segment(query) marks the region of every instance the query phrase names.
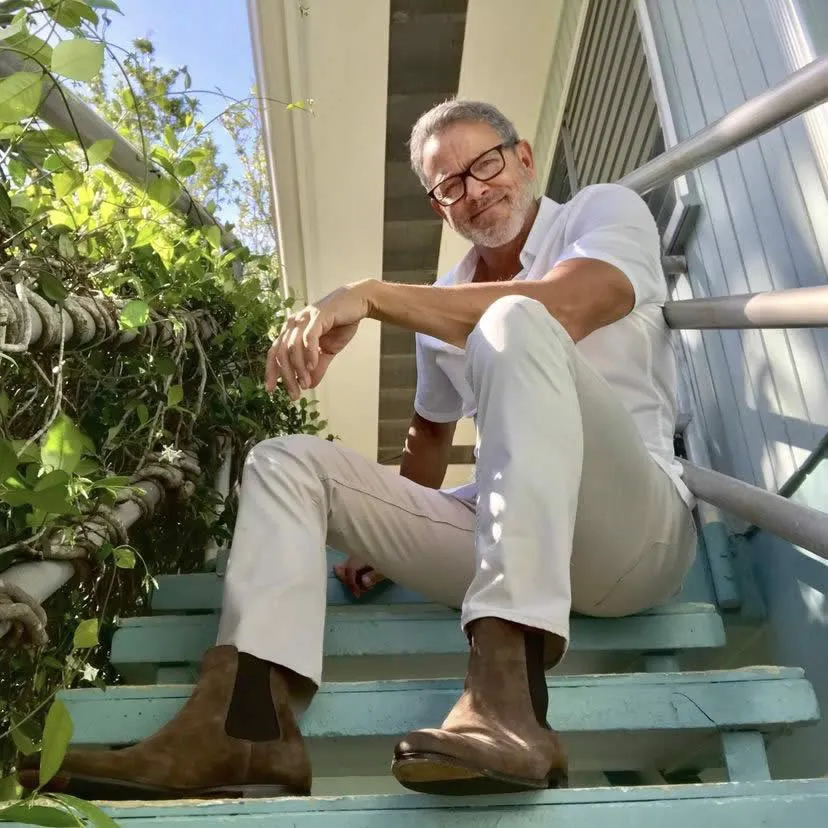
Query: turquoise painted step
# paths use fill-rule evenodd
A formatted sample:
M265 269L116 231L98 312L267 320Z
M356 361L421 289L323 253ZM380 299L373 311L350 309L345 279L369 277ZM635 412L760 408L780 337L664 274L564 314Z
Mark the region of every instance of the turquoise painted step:
M720 766L718 731L732 729L760 730L769 735L818 719L818 706L812 689L800 669L760 667L745 670L664 674L595 675L548 678L550 724L564 735L576 769L670 768L686 761L691 766ZM320 777L387 774L390 752L396 737L409 730L439 724L460 694L462 681L444 680L325 683L301 721L303 732L309 740L315 774ZM79 689L60 693L74 721L74 744L109 745L132 743L150 735L177 713L192 691L189 685L163 685L146 687L112 686L105 690Z
M153 613L171 613L218 610L221 606L223 587L223 568L217 572L210 572L179 575L164 575L157 578L158 588L154 590L152 598ZM336 578L330 575L327 582L327 601L328 605L431 603L428 599L400 585L388 582L382 583L361 599L355 599ZM713 603L714 594L706 573L705 553L701 550L687 578L679 600L684 603ZM330 548L327 552L328 567L344 559L344 555Z
M425 656L468 653L466 638L459 627L459 612L428 604L401 605L334 607L329 610L326 621L325 654L329 657L384 656ZM622 651L645 652L717 647L726 643L723 622L713 606L702 604L687 604L661 608L642 615L616 619L573 617L571 649L575 651ZM114 636L111 661L128 681L140 675L148 665L199 664L205 650L215 643L218 624L217 615L153 616L124 619Z
M196 573L185 575L167 575L157 577L158 588L153 591L152 602L152 610L157 613L197 611L215 611L221 607L224 578L214 573ZM388 582L378 585L367 598L357 601L338 580L332 576L327 579L327 604L332 605L351 605L357 603L429 603L426 598L402 586Z
M289 825L295 828L388 828L504 828L666 828L726 828L791 828L824 828L828 811L828 779L765 782L666 786L653 787L577 789L491 797L438 797L413 794L205 802L193 801L107 805L103 809L120 824L133 828L150 828L164 824L197 825L201 828L224 828L232 822L233 828L259 828L263 825Z

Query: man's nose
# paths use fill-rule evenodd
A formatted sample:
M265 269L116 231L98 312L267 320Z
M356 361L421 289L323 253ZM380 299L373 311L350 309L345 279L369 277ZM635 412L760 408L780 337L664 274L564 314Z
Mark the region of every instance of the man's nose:
M489 186L487 182L482 182L470 176L466 177L466 194L468 198L475 201L480 199L488 192Z

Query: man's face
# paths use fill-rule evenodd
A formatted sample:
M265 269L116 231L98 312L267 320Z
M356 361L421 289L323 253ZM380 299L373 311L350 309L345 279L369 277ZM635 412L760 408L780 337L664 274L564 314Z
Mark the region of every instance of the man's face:
M534 202L533 183L535 172L531 148L523 140L515 146L503 148L504 170L488 181L481 182L468 175L465 180L466 196L450 206L443 206L432 200L432 206L454 230L477 246L491 248L503 246L514 239L521 231ZM464 171L479 156L502 142L500 136L490 125L483 123L456 123L430 137L425 143L423 157L424 172L429 190L448 176Z

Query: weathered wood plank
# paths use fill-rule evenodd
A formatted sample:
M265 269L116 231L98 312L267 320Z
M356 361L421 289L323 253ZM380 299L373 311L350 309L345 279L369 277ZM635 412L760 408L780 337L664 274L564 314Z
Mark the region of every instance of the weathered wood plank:
M548 677L550 725L562 732L593 733L647 731L750 729L771 732L779 727L814 721L819 717L813 690L799 669L765 667L742 670L671 674L637 674ZM301 723L307 737L346 737L395 735L440 722L459 696L463 683L452 678L426 681L381 681L326 684L321 688ZM76 744L124 744L145 738L174 716L192 692L190 685L164 685L143 687L113 686L105 690L79 689L61 692L75 724Z
M208 828L232 824L237 828L257 828L269 819L303 828L334 825L346 828L383 828L392 822L398 828L511 828L547 828L550 824L560 828L664 828L665 824L677 828L745 826L821 828L828 808L828 779L755 783L684 785L636 788L588 788L491 797L441 797L411 794L302 798L239 801L136 803L105 807L106 812L119 822L134 828L149 828L174 818L177 824L195 824Z
M336 607L329 610L326 622L325 655L337 657L456 654L467 652L467 643L459 624L459 612L421 603L414 606L403 605ZM644 615L613 619L577 617L572 619L570 650L596 652L625 651L635 652L666 651L724 646L725 634L722 619L712 606L704 604L684 604L663 608ZM217 614L183 616L153 616L124 619L113 638L111 661L130 682L137 666L199 663L206 649L215 644L218 626Z

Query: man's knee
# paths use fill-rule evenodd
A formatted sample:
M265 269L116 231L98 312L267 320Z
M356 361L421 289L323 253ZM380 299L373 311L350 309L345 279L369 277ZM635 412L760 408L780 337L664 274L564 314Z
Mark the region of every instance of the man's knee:
M300 469L313 470L318 466L326 449L330 447L330 442L319 437L303 434L296 434L268 438L257 443L249 452L245 460L244 474L247 478L251 473L260 476L288 475Z
M468 338L467 351L472 358L477 354L508 357L516 353L536 350L539 346L550 347L571 347L572 341L567 332L542 303L530 297L515 294L502 297L488 307Z

